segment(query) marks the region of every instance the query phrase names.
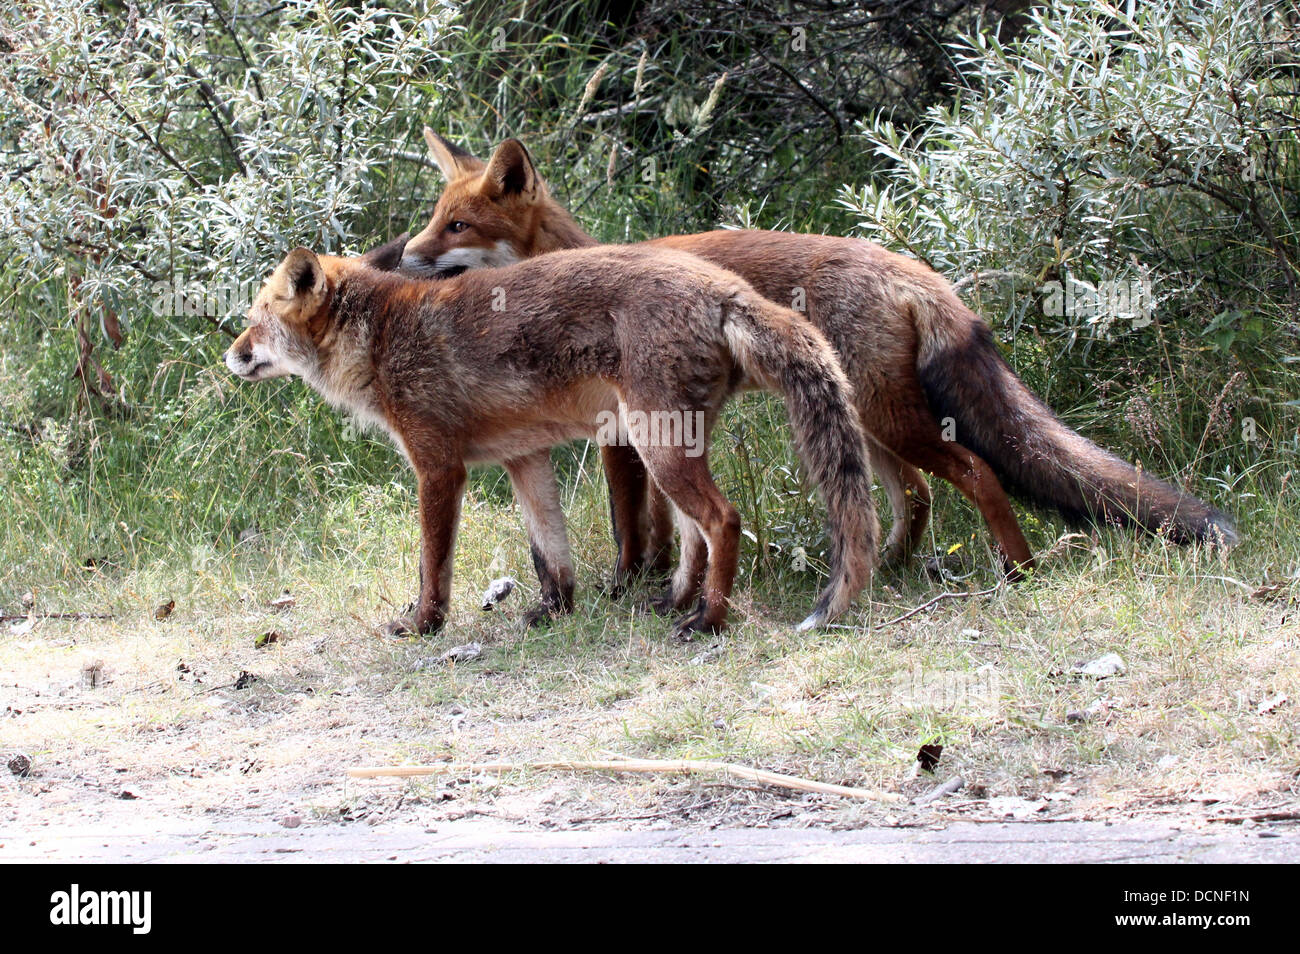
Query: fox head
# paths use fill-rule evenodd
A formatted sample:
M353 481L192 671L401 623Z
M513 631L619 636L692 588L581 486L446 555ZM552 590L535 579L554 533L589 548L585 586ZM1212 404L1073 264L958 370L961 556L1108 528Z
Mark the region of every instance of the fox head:
M535 253L528 238L535 233L547 199L547 191L525 146L514 138L500 144L486 163L447 141L426 127L423 132L432 157L448 181L428 225L407 244L401 263L402 270L418 275L447 277L471 268L505 266Z
M247 314L247 326L223 356L227 368L238 377L251 381L294 375L309 377L319 368L319 343L328 326L329 301L340 274L354 263L385 270L396 269L409 236L403 235L352 260L318 255L302 246L291 251L266 281Z

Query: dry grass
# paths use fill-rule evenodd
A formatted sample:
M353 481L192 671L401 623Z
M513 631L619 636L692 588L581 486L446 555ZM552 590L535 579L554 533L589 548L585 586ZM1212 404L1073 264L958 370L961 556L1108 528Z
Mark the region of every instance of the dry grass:
M829 781L919 794L956 771L968 782L955 810L986 814L1007 795L1046 803L1041 815L1106 816L1154 805L1197 811L1210 797L1238 807L1294 799L1300 756L1294 711L1300 699L1300 630L1286 589L1265 600L1226 580L1253 563L1249 554L1226 565L1207 554L1111 535L1055 558L1034 581L978 599L948 601L900 624L869 629L941 588L917 567L877 580L873 605L840 628L801 638L790 630L815 591L814 580L788 576L742 582L729 636L711 643L670 642L665 621L638 614L633 597L608 604L594 587L610 557L594 486L572 502L584 597L576 615L544 630L519 631L520 594L489 615L475 607L482 586L501 569L527 582L528 559L516 515L480 500L469 506L458 566L455 611L447 631L433 640L392 644L368 629L400 606L413 585L413 529L397 517L366 526L323 558L303 560L296 545L262 538L225 559L96 574L38 594L38 609L112 609L112 621L41 622L28 634L0 634L0 678L8 708L0 719L0 750L33 756L31 778L3 777L1 795L22 825L111 810L124 789L138 798L140 810L158 814L253 813L377 821L412 811L431 821L473 811L544 824L607 817L631 824L708 823L861 823L911 817L919 809L844 805L677 779L540 777L412 782L347 782L350 765L443 759L495 761L601 757L720 758ZM1072 665L1111 652L1124 658L1126 673L1103 679L1070 674ZM480 658L455 665L437 661L444 648L470 640L484 645ZM916 750L933 741L945 746L935 775L916 774ZM287 613L265 606L286 587L298 601ZM81 670L102 661L105 682L90 688ZM153 619L153 608L173 597L178 607L166 621ZM273 629L279 641L259 650L255 639ZM246 689L232 687L242 671L258 676ZM1265 712L1260 704L1281 694L1288 700Z

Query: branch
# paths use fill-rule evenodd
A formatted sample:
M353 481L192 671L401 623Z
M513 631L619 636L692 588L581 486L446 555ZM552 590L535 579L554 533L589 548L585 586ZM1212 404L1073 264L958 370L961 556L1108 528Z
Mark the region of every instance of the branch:
M527 762L439 763L421 766L363 767L348 769L347 776L355 778L396 777L404 778L422 776L512 772L521 770L575 772L619 772L661 774L721 774L792 790L887 802L901 801L901 796L895 793L830 784L719 761L633 759L604 761L574 761L566 760Z

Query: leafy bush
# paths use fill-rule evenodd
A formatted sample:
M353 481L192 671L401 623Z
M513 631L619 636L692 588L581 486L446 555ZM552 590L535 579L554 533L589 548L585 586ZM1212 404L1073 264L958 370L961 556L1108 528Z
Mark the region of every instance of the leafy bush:
M1009 310L1008 331L1023 372L1052 400L1068 408L1095 394L1091 427L1128 446L1160 447L1171 461L1204 473L1206 450L1219 461L1246 461L1295 430L1288 403L1297 383L1287 365L1299 353L1294 315L1300 300L1300 151L1297 146L1296 6L1161 0L1149 3L1057 3L1034 13L1022 38L1006 46L987 33L974 33L955 47L968 85L951 104L934 106L917 128L904 128L883 116L860 124L866 147L885 162L879 177L840 195L866 233L925 260L954 278L991 271L990 284L978 289L986 305Z
M32 536L81 541L72 560L93 552L122 553L143 539L165 544L195 536L232 538L257 523L289 523L311 513L325 475L383 484L397 471L389 449L352 437L348 427L292 385L240 390L222 381L218 361L266 270L296 244L329 251L351 250L406 226L417 178L427 172L416 117L437 114L456 30L454 8L432 0L392 8L294 0L267 8L224 2L182 2L151 6L71 0L37 0L7 5L0 13L0 253L14 292L5 301L3 400L14 468L29 476L16 484L15 521L4 530L21 550Z
M27 578L29 564L63 575L87 558L135 559L233 544L248 529L279 530L312 552L331 546L341 514L409 514L408 479L390 447L364 437L295 382L241 389L227 381L218 360L261 276L294 244L351 252L424 221L442 184L425 157L418 129L427 122L481 153L508 134L524 137L556 194L600 240L621 241L724 225L864 232L960 278L973 303L1005 329L1021 374L1079 426L1117 447L1143 447L1186 475L1293 466L1297 277L1295 3L1259 7L1167 0L1136 6L1055 4L1029 16L1025 0L935 0L923 3L651 0L631 6L540 0L509 6L295 0L252 7L240 0L191 0L147 7L117 1L21 0L0 10L0 487L12 517L0 523L8 579ZM792 459L779 405L754 396L732 405L719 432L718 479L743 512L753 560L810 545L820 531L819 511L785 463ZM506 502L506 484L495 471L477 478L473 493L494 506ZM594 469L589 448L555 454L569 480ZM974 518L941 504L936 513L964 537Z

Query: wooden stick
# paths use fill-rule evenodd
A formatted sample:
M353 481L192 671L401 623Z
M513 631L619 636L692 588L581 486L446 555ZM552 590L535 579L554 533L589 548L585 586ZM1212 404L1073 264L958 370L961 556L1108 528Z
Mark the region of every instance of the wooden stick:
M903 797L894 793L830 784L719 761L684 760L619 759L607 761L576 761L566 760L527 762L438 763L418 766L362 767L348 769L348 776L356 778L429 776L511 772L520 770L578 772L586 771L679 774L722 774L792 790L887 802L901 801Z
M964 599L981 597L993 594L1003 587L1003 582L1000 581L992 587L979 591L947 592L941 593L924 603L904 613L884 622L877 624L876 629L892 625L901 622L918 614L946 599Z
M958 791L964 786L964 779L959 775L955 775L940 785L936 786L926 793L914 799L912 803L917 806L925 805Z
M10 614L0 615L0 623L13 622L29 619L43 619L74 620L78 621L110 619L115 617L111 614L75 613L67 612L43 613Z

